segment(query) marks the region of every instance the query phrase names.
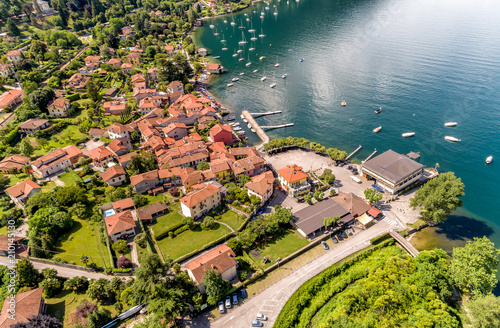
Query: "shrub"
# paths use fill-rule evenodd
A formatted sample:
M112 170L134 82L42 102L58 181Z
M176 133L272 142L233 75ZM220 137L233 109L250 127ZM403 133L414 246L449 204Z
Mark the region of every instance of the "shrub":
M210 216L206 216L201 224L200 224L202 229L205 230L209 230L214 226L215 222L215 220Z
M374 238L370 240L371 245L375 245L379 244L384 241L391 238L390 234L388 233L386 233Z
M170 231L169 230L168 235L171 239L172 238L174 237L174 232Z
M112 246L112 249L117 253L123 254L128 252L130 249L126 241L124 240L119 240L115 242L114 242Z
M127 257L121 256L117 262L118 269L119 268L131 268L132 266L132 262Z
M176 187L172 187L169 189L169 193L174 197L178 197L179 195L179 189Z
M76 94L73 94L65 96L65 98L70 100L72 102L80 99L80 94L78 93L74 93Z
M140 247L144 248L146 247L147 239L146 234L144 233L138 233L134 238L134 242Z
M189 225L185 225L179 228L180 229L175 230L173 234L176 236L180 234L185 231L189 230Z

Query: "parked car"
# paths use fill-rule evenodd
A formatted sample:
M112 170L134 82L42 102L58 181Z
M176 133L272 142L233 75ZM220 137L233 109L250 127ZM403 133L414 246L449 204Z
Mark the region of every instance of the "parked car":
M345 230L347 234L347 235L352 236L353 234L351 230L347 229Z
M219 311L221 314L225 313L224 303L221 301L218 302L218 307Z
M231 300L230 296L227 296L225 299L225 306L228 310L229 309L232 307Z
M329 247L325 241L321 241L321 244L324 249L327 250L329 249Z
M233 305L237 305L238 303L238 298L237 293L233 293L232 295L232 299Z
M348 237L345 231L342 231L341 234L344 239L347 239Z
M336 237L334 236L331 237L333 242L336 244L338 243L338 241Z
M339 234L335 236L337 237L339 241L342 241L343 239L341 235L342 234Z
M253 320L252 323L252 327L263 327L263 323L261 321L257 320Z
M245 298L247 297L247 293L246 293L245 289L241 289L240 292L241 298Z
M347 168L348 170L352 170L353 167L350 165L348 165Z
M256 316L256 320L265 321L267 321L268 317L263 314L259 313Z

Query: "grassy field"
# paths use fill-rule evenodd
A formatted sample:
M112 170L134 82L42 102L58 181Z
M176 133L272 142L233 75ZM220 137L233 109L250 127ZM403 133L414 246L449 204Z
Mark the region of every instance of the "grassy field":
M69 145L74 145L76 141L77 141L85 137L85 134L81 133L76 125L69 125L59 133L50 137L50 138L46 139L48 143L44 148L40 147L37 139L34 143L35 149L33 156L40 156L44 155L48 153L50 149L55 148L62 148Z
M59 238L60 242L56 246L56 251L63 252L56 255L69 262L72 261L79 265L84 265L80 261L81 254L92 258L92 259L98 266L105 267L111 267L109 252L105 244L101 243L97 225L88 221L77 219L70 231Z
M59 181L60 179L63 183L64 181L65 186L70 186L77 183L77 181L81 181L82 180L73 170L69 170L69 172L64 173L59 176Z
M278 257L282 259L296 251L309 243L303 236L299 234L296 230L290 229L283 232L275 238L263 245L256 250L262 255L257 259L251 255L258 264L258 265L264 269L275 263ZM265 256L269 257L271 261L265 264L262 264L262 260Z
M81 305L83 301L87 300L93 303L95 302L88 297L85 293L78 293L67 291L62 291L53 298L44 299L47 306L47 314L54 316L66 324L68 324L68 319L71 313L75 312L76 308ZM99 307L102 307L110 311L112 315L118 314L112 305L104 305L99 304Z
M15 185L28 179L29 178L26 174L22 173L15 175L9 175L10 179L9 187L11 187Z
M229 226L235 230L237 230L243 222L244 222L245 218L241 218L237 213L230 210L229 210L222 215L219 221L223 222L229 225Z
M179 225L182 221L183 216L179 212L181 208L180 203L178 202L171 205L170 208L171 211L169 213L158 218L152 227L155 235L159 235L165 231L169 230L173 227Z
M49 192L56 186L55 182L51 181L44 186L42 186L42 192Z
M219 238L223 237L225 233L231 232L224 226L216 223L214 228L210 230L203 230L197 225L194 231L188 230L173 238L166 237L159 241L157 241L159 247L162 252L166 260L168 256L172 261L182 256L201 248L205 245Z

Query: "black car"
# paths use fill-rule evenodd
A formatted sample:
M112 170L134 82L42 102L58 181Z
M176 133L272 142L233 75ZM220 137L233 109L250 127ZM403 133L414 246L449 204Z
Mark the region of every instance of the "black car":
M335 236L337 237L339 241L342 241L344 238L340 235L342 234L339 234Z
M347 168L348 170L352 170L353 167L350 165L348 165Z
M347 239L348 237L345 231L342 231L341 234L344 239Z

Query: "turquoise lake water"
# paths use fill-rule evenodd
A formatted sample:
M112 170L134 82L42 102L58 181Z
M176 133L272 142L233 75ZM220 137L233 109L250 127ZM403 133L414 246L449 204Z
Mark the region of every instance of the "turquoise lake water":
M454 171L464 182L467 188L463 206L436 234L443 243L450 239L457 240L486 235L500 247L500 218L498 214L500 179L500 1L429 0L332 1L324 0L274 1L268 5L262 2L238 14L205 21L206 25L195 32L195 41L209 50L210 55L218 56L227 73L212 80L211 92L225 104L239 114L244 108L254 112L281 110L284 114L257 118L258 124L265 125L293 122L295 127L271 131L270 136L293 136L302 137L351 152L359 145L364 146L354 159L361 161L376 148L380 153L390 148L400 153L421 152L421 162L433 168L439 162L440 171ZM241 62L232 56L243 37L239 25L245 26L243 33L246 42ZM250 27L266 35L252 44ZM456 144L444 140L445 135L462 139ZM241 78L232 88L225 87L233 77ZM491 154L495 159L491 165L485 167L485 158ZM445 128L443 124L450 121L459 122L455 128ZM413 138L402 138L401 133L416 132ZM376 135L371 130L382 125L382 131ZM258 142L257 138L248 131L251 141ZM383 111L378 115L373 112L380 106ZM267 81L260 82L265 70ZM346 108L339 105L344 99L347 103ZM289 74L285 80L280 77L285 72ZM277 86L272 90L273 75ZM266 14L262 20L259 16L262 10ZM230 26L233 16L237 26ZM259 56L267 57L260 62Z

